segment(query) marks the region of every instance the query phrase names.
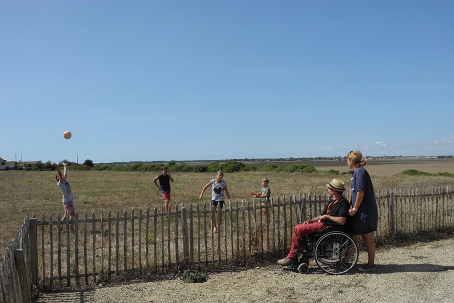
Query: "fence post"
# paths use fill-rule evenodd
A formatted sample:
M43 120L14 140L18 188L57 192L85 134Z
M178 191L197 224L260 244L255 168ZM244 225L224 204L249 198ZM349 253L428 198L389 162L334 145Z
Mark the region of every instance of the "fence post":
M3 302L11 302L9 294L10 292L10 288L8 284L8 282L5 276L4 267L3 268L4 263L2 262L3 264L0 265L0 294L1 292L0 301Z
M19 280L19 284L22 301L23 302L31 302L31 298L29 285L28 283L25 258L23 249L16 249L14 252L14 256L16 267L17 273L18 271Z
M394 195L393 190L391 190L390 195L390 201L389 205L390 209L390 225L391 231L390 229L391 235L391 236L395 236L396 232L395 227L395 214L394 199Z
M31 280L32 285L38 286L38 257L37 236L37 219L35 218L30 218L29 221L29 225L30 231L29 229L30 249L30 261L31 267L30 267L32 282Z
M183 246L183 263L186 263L189 259L189 246L188 235L187 218L186 207L182 206L181 209L181 217L182 223L181 221L182 226Z
M302 200L300 199L301 204L300 217L299 223L301 223L305 221L306 217L307 206L306 203L306 195L304 192L303 195Z

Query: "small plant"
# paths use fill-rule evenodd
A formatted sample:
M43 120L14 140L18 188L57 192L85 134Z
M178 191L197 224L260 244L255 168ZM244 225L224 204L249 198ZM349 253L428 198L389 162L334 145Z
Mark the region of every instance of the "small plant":
M148 235L147 239L148 237L148 243L153 243L153 233L149 232Z
M32 182L32 179L27 179L26 182Z
M195 269L188 269L184 271L180 276L181 279L186 281L190 283L201 283L205 282L207 278L207 274L199 271Z

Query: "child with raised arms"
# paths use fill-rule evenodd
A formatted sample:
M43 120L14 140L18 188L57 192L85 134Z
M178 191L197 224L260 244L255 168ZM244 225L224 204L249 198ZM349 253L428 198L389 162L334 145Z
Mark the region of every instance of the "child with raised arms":
M52 167L53 165L57 170L58 174L56 176L57 184L61 191L63 195L62 201L63 203L65 213L61 220L64 221L66 220L68 215L70 220L75 220L75 208L73 203L74 197L70 185L66 180L67 176L67 172L66 163L62 163L64 170L63 174L56 163L52 163ZM70 223L70 230L74 232L74 225Z
M223 179L222 181L224 175L222 171L218 171L215 179L213 179L204 186L198 200L202 200L204 192L210 186L212 187L211 208L212 210L216 210L219 204L220 209L223 209L224 205L224 191L230 203L231 201L229 192L227 188L227 184ZM217 231L217 227L216 216L214 212L212 215L213 232L216 233ZM222 213L220 213L220 224L222 224Z

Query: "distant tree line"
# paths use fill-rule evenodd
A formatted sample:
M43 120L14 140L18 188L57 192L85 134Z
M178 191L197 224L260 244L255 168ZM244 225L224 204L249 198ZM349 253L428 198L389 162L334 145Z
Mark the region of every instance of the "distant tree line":
M253 165L247 165L239 161L230 161L223 163L214 162L207 165L199 165L178 164L174 161L170 161L164 166L167 166L171 172L212 172L223 171L226 173L231 173L243 171L279 172L298 173L319 173L312 165L298 164L293 164L285 166L278 166L274 164L268 164L260 168ZM163 164L143 164L137 163L132 165L122 165L110 166L105 164L95 165L94 170L122 171L149 171L158 172L162 170ZM340 172L339 171L330 170L325 172L337 174Z
M16 161L14 167L6 167L5 170L14 170L37 171L53 171L57 169L53 166L50 160L46 162L38 161L32 164L25 164L22 166ZM81 165L65 160L58 162L59 166L62 166L62 163L67 163L67 168L70 170L91 170L95 166L92 160L88 159Z
M196 164L190 165L185 163L179 164L175 161L171 161L166 164L146 164L138 163L127 165L117 165L99 164L95 165L92 160L88 159L82 164L78 164L64 160L59 162L59 167L63 163L67 163L67 170L86 171L92 170L101 171L127 171L160 172L163 166L167 166L171 172L195 172L199 173L210 172L214 173L220 170L229 173L244 171L277 172L294 173L322 173L339 174L339 171L335 170L323 171L318 171L313 166L304 164L293 164L285 166L278 166L274 164L267 164L259 169L253 165L248 165L239 161L230 161L223 163L213 162L206 165ZM8 169L22 169L26 171L51 171L55 170L50 160L44 163L42 161L38 161L33 164L25 164L23 167L17 166Z

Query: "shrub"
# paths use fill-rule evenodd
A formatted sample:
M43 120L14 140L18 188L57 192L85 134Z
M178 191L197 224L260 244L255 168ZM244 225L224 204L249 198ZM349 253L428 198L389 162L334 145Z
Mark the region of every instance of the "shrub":
M266 165L259 169L259 171L267 172L271 172L274 171L278 168L277 165L273 164L266 164Z
M245 167L241 168L241 171L255 171L258 169L253 165L246 165Z
M334 170L330 169L332 170L318 170L318 173L329 174L339 175L340 174L339 170Z
M409 169L404 171L398 174L400 175L417 176L430 176L433 174L426 172L424 172L413 169Z
M91 169L92 168L86 165L76 165L74 168L74 170L83 171L87 171Z
M47 171L51 171L55 170L55 167L52 166L52 162L50 160L46 162L43 165L43 170Z
M88 159L86 159L83 164L84 165L89 166L87 167L93 168L94 166L94 164L92 160Z
M244 163L236 161L230 161L224 164L224 168L223 170L227 173L239 172L243 168L246 166Z
M201 165L194 165L193 167L193 171L196 172L207 172L208 170L207 166Z
M195 269L188 269L183 272L180 277L181 277L181 279L186 281L190 283L200 283L205 282L207 278L207 274L199 271Z
M44 166L43 162L41 161L37 161L33 166L34 169L32 170L42 170Z
M453 177L454 177L454 174L446 172L443 173L437 173L436 176Z
M175 165L169 166L169 171L174 172L189 172L193 171L193 167L187 164L177 164Z
M129 167L131 171L136 171L144 164L139 163L135 163L137 164L134 164L130 166Z
M214 163L216 162L208 164L207 169L208 172L216 172L223 169L223 166L218 163Z
M98 164L100 165L95 165L93 169L98 171L102 171L106 170L111 166L104 164Z
M126 165L115 165L117 166L112 166L107 169L109 171L130 171L130 166Z
M142 165L139 167L138 167L137 171L151 171L158 172L162 170L162 165L160 164L150 164L146 165Z

